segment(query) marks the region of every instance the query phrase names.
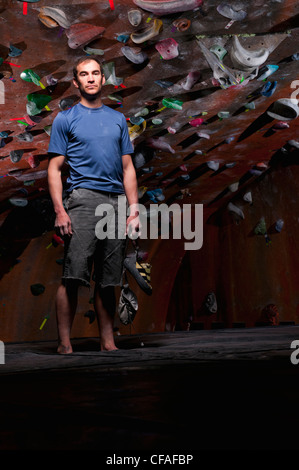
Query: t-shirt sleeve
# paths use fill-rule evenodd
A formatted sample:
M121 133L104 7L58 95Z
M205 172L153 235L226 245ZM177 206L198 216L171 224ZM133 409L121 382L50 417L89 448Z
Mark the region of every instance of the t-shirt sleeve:
M68 139L68 126L66 117L60 111L55 118L52 124L50 137L50 141L48 149L48 153L51 153L65 156L67 155Z
M122 155L130 154L134 153L133 145L132 144L130 140L127 123L124 115L122 115L122 119L121 138L121 151Z

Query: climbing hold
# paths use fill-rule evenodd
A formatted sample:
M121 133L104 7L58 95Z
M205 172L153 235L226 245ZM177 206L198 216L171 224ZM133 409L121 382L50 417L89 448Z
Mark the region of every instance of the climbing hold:
M280 233L284 225L284 223L283 219L278 219L276 222L275 226L275 230Z
M41 86L40 78L33 70L29 69L25 69L20 75L20 78L28 82L32 82L38 86Z
M210 50L213 54L214 53L219 60L222 61L226 54L227 54L227 50L220 45L216 44L210 48Z
M175 152L175 150L166 142L160 137L155 138L153 137L146 140L146 143L149 147L164 151L174 154Z
M277 85L277 81L273 82L267 82L264 86L261 91L261 94L266 97L268 97L272 96L276 89Z
M261 313L260 321L269 325L275 326L279 324L279 313L277 308L275 304L270 304L265 307L264 308Z
M245 219L245 216L242 210L234 204L230 202L227 207L228 211L233 213L237 215L239 217L243 219Z
M155 47L160 54L163 59L166 60L170 60L174 58L178 57L179 53L178 48L178 43L172 38L168 38L160 41L155 44Z
M274 119L283 120L292 120L298 117L299 113L298 102L296 99L282 98L272 104L268 110L267 109L267 114Z
M41 121L43 119L39 116L33 116L25 115L24 118L27 124L31 127L33 127Z
M0 134L0 138L7 138L8 137L8 133L5 131L1 131Z
M144 119L143 117L139 116L133 116L129 118L130 122L134 125L140 126L143 123Z
M235 21L241 21L245 19L247 15L247 12L241 9L238 10L232 6L224 2L217 6L217 11L223 16L227 18L231 19Z
M187 90L191 90L195 84L199 79L201 75L202 74L198 71L190 71L185 80L183 81L182 85L183 89Z
M289 140L288 143L290 146L295 148L299 149L299 142L292 139L293 140Z
M279 66L275 65L267 65L263 67L262 67L259 72L259 76L257 77L257 81L261 81L266 79L267 77L271 75L278 70Z
M83 51L87 53L89 55L104 55L104 51L101 49L96 48L92 48L86 45L86 46L83 47Z
M91 310L88 310L84 315L84 317L89 318L89 324L92 324L95 320L96 316L95 311Z
M40 12L39 19L45 24L42 20L42 18L49 19L56 22L56 24L61 26L62 28L66 29L70 28L71 24L69 20L68 20L64 11L59 8L55 7L45 7L47 6L40 8ZM48 26L47 23L46 26Z
M45 289L44 285L38 283L30 286L31 293L35 296L37 296L41 294L45 291Z
M289 124L287 122L279 121L273 125L273 129L277 130L289 128Z
M210 134L209 134L206 132L202 131L198 131L197 133L198 137L203 138L209 140L210 138Z
M50 136L51 135L51 131L52 125L48 125L44 127L44 132L45 130L46 134Z
M249 192L246 192L243 197L243 200L251 204L252 204L252 194L249 190Z
M250 102L245 104L245 108L249 110L253 110L255 109L255 105L254 101Z
M134 140L144 132L146 128L146 124L147 125L145 120L143 120L140 126L138 125L129 126L128 129L130 140L132 141Z
M31 168L35 168L39 166L40 165L40 161L37 155L30 155L27 160Z
M40 113L44 107L47 107L47 104L53 99L49 96L36 93L34 93L27 95L28 104L27 102L26 106L26 109L29 116L35 115Z
M182 110L182 108L183 102L178 100L174 98L164 98L162 101L163 106L174 109L178 110Z
M209 168L213 170L216 171L219 169L219 162L211 161L207 162L208 169Z
M271 242L271 241L268 236L267 231L265 219L266 218L262 217L256 226L254 230L254 233L257 235L262 235L265 237L266 243L268 246Z
M197 127L203 124L204 120L205 119L199 118L195 118L197 119L194 119L190 121L189 122L190 125L194 127Z
M189 11L201 6L204 0L133 0L136 5L145 10L153 13L158 16L167 15L180 12Z
M219 113L217 114L220 119L226 119L230 117L230 113L227 111L219 111L221 112L217 112Z
M24 151L20 149L21 150L14 150L10 151L10 158L12 162L12 163L16 163L20 161L24 152Z
M46 27L51 28L55 28L59 26L57 22L52 18L41 13L41 12L38 14L38 18Z
M20 49L16 47L11 44L10 43L9 48L10 49L8 55L11 57L17 57L21 55L23 51Z
M142 15L140 11L135 9L130 9L128 13L128 18L131 25L136 27L139 26L142 20Z
M125 57L133 63L137 64L141 64L147 60L148 58L147 54L144 52L139 48L135 48L127 46L121 47L121 51Z
M268 167L266 163L262 162L260 162L256 164L256 167L259 169L266 169Z
M239 186L239 182L235 182L237 183L234 183L228 186L228 188L231 192L235 192L237 191Z
M122 96L116 93L114 94L109 94L107 97L113 101L115 101L119 104L120 104L124 101L123 100Z
M56 234L53 234L52 239L52 244L54 248L55 246L55 248L60 245L60 246L64 246L64 240Z
M117 40L118 41L123 43L127 43L130 38L130 35L128 34L119 34L119 36L118 34L116 38Z
M158 35L163 25L163 24L162 20L158 19L154 19L151 25L142 32L140 33L132 33L131 36L130 36L133 42L139 44L144 42Z
M227 163L224 165L228 168L232 168L237 164L234 162L230 162L232 163Z
M74 99L70 98L64 98L62 99L61 99L58 105L61 110L63 111L69 109L74 103Z
M20 207L24 207L28 205L28 201L26 199L22 198L10 198L9 201L13 206Z
M213 72L213 77L222 88L227 88L233 85L237 85L239 78L235 76L236 72L231 69L223 64L215 55L215 54L210 51L199 39L198 43L207 61Z
M138 188L138 197L139 199L146 193L147 189L147 187L143 186L142 186Z
M175 28L180 32L184 32L189 29L190 25L191 25L191 21L185 18L179 18L172 23Z
M153 167L143 167L142 170L143 173L151 173L153 171Z
M211 314L215 314L217 311L217 301L216 296L214 292L209 292L206 297L204 302L204 306L210 315Z
M17 140L23 142L32 142L33 140L33 135L29 132L26 132L22 133L18 135L17 136Z
M162 87L163 88L168 88L172 86L173 84L172 82L164 80L157 80L153 83L155 83Z
M73 23L66 31L66 35L68 38L68 44L71 49L76 49L81 46L83 46L87 44L93 40L99 37L104 33L105 29L104 27L83 23Z
M163 201L165 198L164 194L162 189L158 188L158 189L147 191L146 193L150 200L151 200L154 202Z
M148 115L149 113L149 112L148 108L142 108L141 110L136 113L135 112L135 117L142 116L142 117Z
M233 36L233 42L232 47L230 51L230 56L233 63L236 68L248 72L253 72L257 68L261 66L267 59L269 55L269 51L265 48L263 48L256 50L250 51L242 46L237 36Z
M110 62L108 63L104 63L103 66L104 75L106 80L105 83L105 85L107 85L111 84L115 86L119 86L123 83L123 79L118 77L116 77L115 66L114 62Z
M164 122L163 121L162 119L154 118L153 117L152 122L154 125L160 125Z

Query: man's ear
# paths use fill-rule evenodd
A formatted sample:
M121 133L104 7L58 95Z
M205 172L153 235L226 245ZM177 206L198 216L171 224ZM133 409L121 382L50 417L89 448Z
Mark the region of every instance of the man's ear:
M105 75L103 73L102 75L102 85L104 85L106 81Z
M76 88L79 88L79 86L76 80L74 79L73 78L73 83Z

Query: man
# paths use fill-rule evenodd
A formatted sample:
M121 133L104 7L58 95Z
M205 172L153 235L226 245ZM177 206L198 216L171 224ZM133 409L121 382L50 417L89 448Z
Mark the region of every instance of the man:
M56 299L56 310L58 334L58 353L63 354L73 353L70 339L71 329L76 310L78 289L79 285L90 286L91 274L95 282L94 305L99 327L101 350L109 351L117 349L114 341L113 322L116 304L115 299L115 286L120 285L128 230L136 234L139 229L138 192L136 175L131 156L133 149L129 136L126 121L123 114L104 105L101 99L101 89L105 82L105 77L99 60L96 56L80 58L73 70L74 76L73 83L80 93L80 102L69 109L58 113L53 122L49 147L48 184L56 216L55 227L65 241L65 253L62 282L58 289ZM130 209L129 217L124 219L124 227L116 225L116 230L125 231L124 237L99 239L96 235L95 229L98 219L95 215L96 208L101 204L107 204L117 211L119 200L125 200ZM69 166L69 177L67 181L67 200L63 205L63 188L61 173L65 160Z

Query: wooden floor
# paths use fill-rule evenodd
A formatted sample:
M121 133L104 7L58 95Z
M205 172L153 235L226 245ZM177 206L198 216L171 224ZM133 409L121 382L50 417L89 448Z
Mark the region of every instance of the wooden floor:
M66 356L56 355L56 342L9 343L5 345L5 364L0 365L0 450L95 450L106 453L160 452L193 453L216 450L298 450L299 394L299 366L291 362L292 342L299 339L299 326L268 327L208 330L121 336L117 337L118 351L100 353L97 338L73 339L74 354Z

